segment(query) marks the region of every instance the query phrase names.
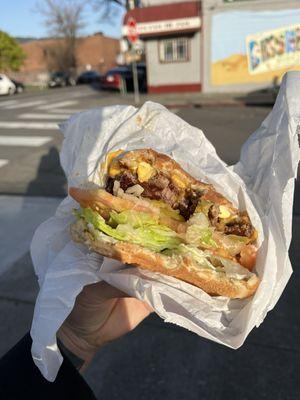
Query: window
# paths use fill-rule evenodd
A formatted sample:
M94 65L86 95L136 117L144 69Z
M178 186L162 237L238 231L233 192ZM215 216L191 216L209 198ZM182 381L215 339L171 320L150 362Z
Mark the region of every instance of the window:
M167 39L159 41L159 54L161 62L179 62L188 61L188 38L178 38L174 39Z

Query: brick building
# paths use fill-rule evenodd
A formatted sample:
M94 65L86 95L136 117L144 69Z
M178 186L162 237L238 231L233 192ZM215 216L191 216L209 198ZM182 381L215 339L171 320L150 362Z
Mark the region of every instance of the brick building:
M76 53L77 67L77 74L87 69L92 69L103 73L116 65L116 58L119 52L119 40L113 38L107 37L100 33L98 33L93 35L79 38L77 41ZM17 79L19 79L26 83L36 84L40 83L44 83L47 81L49 69L49 64L47 61L47 53L51 47L59 43L59 39L42 39L40 40L34 40L23 43L21 45L26 55L25 61L21 69L18 73L12 74Z

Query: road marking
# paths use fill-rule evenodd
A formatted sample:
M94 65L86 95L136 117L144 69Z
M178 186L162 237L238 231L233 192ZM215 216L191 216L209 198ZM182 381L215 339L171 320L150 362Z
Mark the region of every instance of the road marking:
M0 121L0 128L13 129L29 129L50 130L57 130L58 128L57 123L51 122L26 122L4 121Z
M0 103L0 107L14 104L18 103L18 101L16 100L10 100L6 101L1 101Z
M36 101L20 102L16 104L8 105L5 107L3 108L8 109L16 109L29 107L41 105L46 103L46 101L44 100L34 100Z
M79 104L77 100L72 100L70 101L66 101L50 104L45 105L38 107L38 109L43 110L49 110L63 107L73 105Z
M38 147L43 145L52 140L53 138L49 136L38 137L36 136L0 136L0 146L23 146Z
M5 159L0 159L0 168L8 164L9 161Z
M60 110L58 109L52 109L54 110L49 110L49 112L62 113L68 113L69 115L69 116L74 114L77 113L84 111L84 109L64 109Z
M26 113L18 115L18 119L65 119L69 118L70 114L48 114L30 113Z

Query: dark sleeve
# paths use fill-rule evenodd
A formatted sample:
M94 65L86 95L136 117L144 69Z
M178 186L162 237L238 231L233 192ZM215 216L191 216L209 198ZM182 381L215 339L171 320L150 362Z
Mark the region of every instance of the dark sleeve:
M69 400L67 399L77 400L96 399L92 391L80 374L67 358L64 355L64 360L56 379L53 383L47 381L41 374L39 370L35 365L31 356L31 347L32 341L28 332L8 353L6 353L0 361L0 399L12 400L37 399L49 400L58 399Z

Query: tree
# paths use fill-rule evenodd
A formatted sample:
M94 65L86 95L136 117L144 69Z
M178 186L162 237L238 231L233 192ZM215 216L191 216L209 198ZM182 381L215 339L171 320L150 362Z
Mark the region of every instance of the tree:
M18 71L22 65L25 58L25 54L20 46L16 40L11 37L6 33L0 30L0 71L6 72L9 71Z
M108 18L109 18L114 14L120 10L120 8L128 10L134 7L139 7L141 2L140 0L91 0L91 3L96 11L100 11L101 17L101 19Z
M85 25L84 18L84 14L86 7L92 5L95 11L101 13L101 20L105 19L109 20L111 16L121 8L129 9L134 6L138 6L141 0L40 0L35 9L43 16L44 24L47 28L50 36L60 39L57 43L47 46L44 51L46 61L49 70L62 70L67 71L76 69L76 57L75 53L76 47L76 42L78 35Z
M75 53L76 47L76 41L79 33L85 25L84 20L84 12L88 1L84 0L43 0L38 3L36 9L44 17L44 24L48 30L50 36L60 39L58 43L47 48L45 52L47 55L46 60L51 61L52 67L57 65L56 69L61 69L66 71L71 70L75 70L76 66L76 57ZM50 56L53 58L50 60Z

